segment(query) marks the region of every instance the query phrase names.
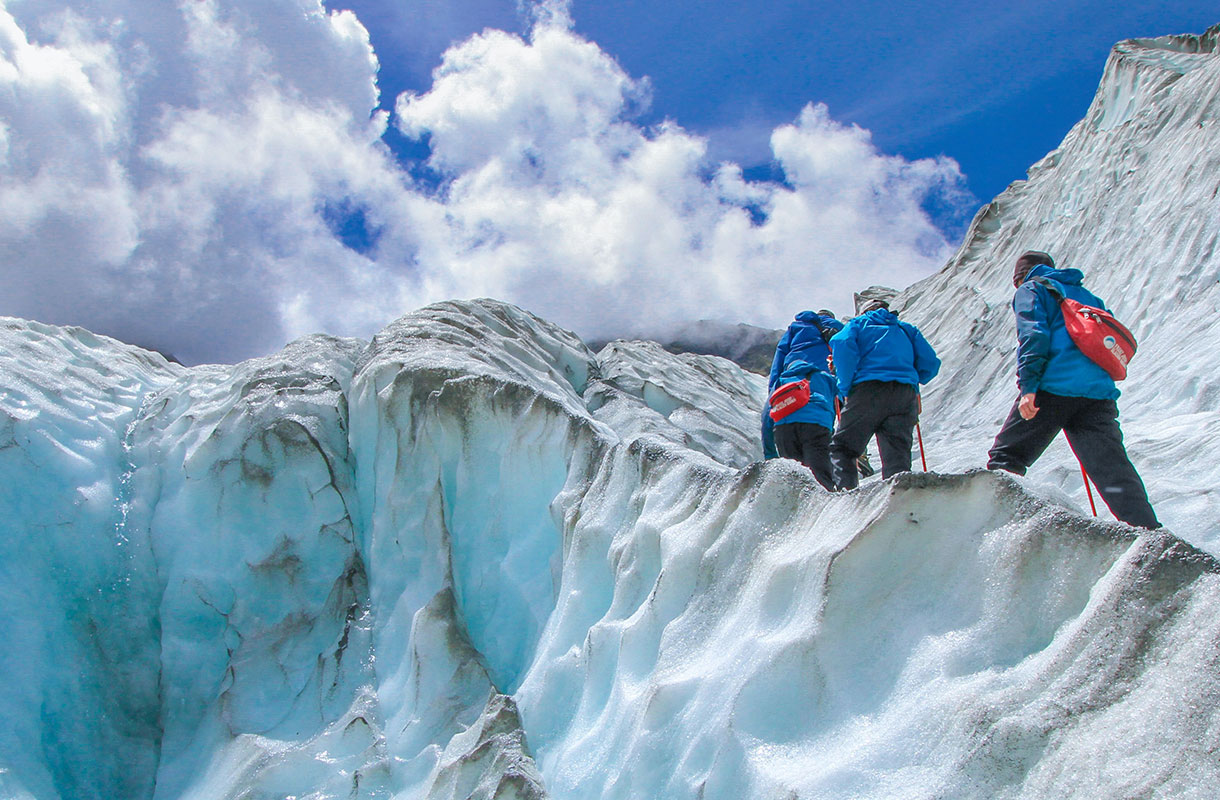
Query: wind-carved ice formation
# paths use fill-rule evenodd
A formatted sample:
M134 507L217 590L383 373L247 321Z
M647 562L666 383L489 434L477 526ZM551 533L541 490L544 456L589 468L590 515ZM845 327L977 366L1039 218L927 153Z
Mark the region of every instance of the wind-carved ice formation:
M1215 380L1204 353L1172 332L1215 333L1215 197L1215 141L1216 31L1198 39L1126 44L1117 49L1095 107L1054 157L984 211L951 266L895 301L941 350L946 372L929 390L923 429L935 474L907 474L832 496L794 461L759 462L757 429L765 382L716 357L671 355L648 343L614 342L595 355L575 336L512 306L490 300L436 304L401 318L368 343L315 335L243 365L187 368L82 330L0 320L0 637L0 710L0 797L28 798L302 798L738 800L742 798L1207 798L1220 783L1220 563L1195 546L1217 543L1211 469L1181 448L1215 447ZM1144 339L1123 401L1128 441L1173 532L1146 532L1080 515L1068 494L1071 463L1053 451L1030 480L976 470L1013 393L1009 257L1038 244L1083 267L1120 312ZM1160 177L1113 173L1106 192L1085 178L1140 141L1147 152L1126 154ZM1096 126L1114 90L1131 106L1116 127ZM1152 397L1185 444L1153 431ZM1115 250L1143 255L1125 265L1099 259ZM1145 221L1141 238L1118 230L1133 218ZM1075 227L1063 211L1086 192ZM1187 209L1172 216L1169 192ZM1180 77L1158 83L1170 63Z
M1086 286L1101 296L1140 341L1118 404L1129 453L1144 479L1160 519L1181 537L1220 555L1220 463L1211 455L1220 436L1220 373L1212 364L1220 333L1220 141L1220 25L1202 35L1126 41L1113 48L1092 107L1057 149L1031 168L1028 181L1016 182L978 213L962 247L941 272L909 288L893 307L928 332L946 360L940 376L926 390L922 426L932 466L955 471L979 464L1015 397L1015 328L1011 307L1013 262L1027 248L1051 252L1058 265L1083 269ZM1039 482L1059 486L1087 509L1080 470L1061 437L1029 474Z

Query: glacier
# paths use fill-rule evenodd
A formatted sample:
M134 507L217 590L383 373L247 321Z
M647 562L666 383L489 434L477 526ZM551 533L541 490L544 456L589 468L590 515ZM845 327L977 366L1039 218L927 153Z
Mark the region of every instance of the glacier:
M1011 265L1026 248L1050 251L1059 265L1083 269L1086 281L1137 336L1140 346L1118 404L1128 449L1146 484L1160 520L1181 536L1212 553L1220 555L1220 474L1211 455L1220 434L1220 377L1211 366L1210 348L1220 341L1220 171L1220 55L1217 51L1220 25L1202 35L1126 41L1113 48L1092 106L1057 149L1030 168L1029 179L1015 183L978 212L959 251L939 273L907 289L892 305L908 320L935 333L936 347L953 353L938 380L926 387L924 425L935 469L954 471L980 464L1015 395ZM1088 502L1079 470L1062 437L1031 471L1031 477L1060 487L1082 505Z
M1058 149L979 213L961 249L941 272L899 294L893 305L924 330L946 363L926 394L923 431L931 468L830 495L795 461L760 461L757 428L766 380L717 357L671 354L651 342L614 341L594 353L576 335L498 300L439 303L401 317L368 342L315 335L251 362L189 368L81 329L0 318L0 595L2 599L0 797L27 799L546 798L1208 798L1220 783L1220 534L1216 521L1217 386L1206 345L1217 337L1220 73L1216 27L1204 35L1124 42L1113 51L1092 109ZM1014 255L1038 244L1085 274L1142 341L1120 404L1129 446L1167 530L1148 532L1084 514L1079 476L1068 452L1051 450L1026 479L977 469L1015 394L1009 275Z

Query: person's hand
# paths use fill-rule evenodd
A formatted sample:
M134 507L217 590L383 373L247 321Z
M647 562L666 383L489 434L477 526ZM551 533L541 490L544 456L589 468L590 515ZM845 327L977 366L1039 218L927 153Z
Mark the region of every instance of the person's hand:
M1036 405L1036 393L1029 393L1022 396L1019 402L1018 410L1022 418L1028 421L1033 419L1039 411L1039 406Z

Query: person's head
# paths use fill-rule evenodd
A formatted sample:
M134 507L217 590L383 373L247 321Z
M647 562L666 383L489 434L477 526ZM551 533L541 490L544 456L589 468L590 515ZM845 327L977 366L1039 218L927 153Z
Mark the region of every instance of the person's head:
M866 313L880 309L889 309L889 304L887 300L877 299L870 302L863 308L861 313Z
M828 317L832 319L836 319L836 315L831 310L827 309L821 309L816 312L819 316L824 317Z
M1052 257L1047 253L1040 251L1028 250L1017 259L1014 269L1013 280L1014 287L1020 287L1030 272L1035 266L1044 265L1054 268L1055 264Z

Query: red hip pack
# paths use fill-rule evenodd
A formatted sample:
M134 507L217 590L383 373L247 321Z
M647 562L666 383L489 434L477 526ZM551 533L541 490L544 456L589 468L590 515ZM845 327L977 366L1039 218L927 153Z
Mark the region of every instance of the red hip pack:
M786 384L779 387L770 395L769 402L770 407L769 414L773 421L779 421L808 404L811 394L809 381L806 379Z
M1058 288L1039 278L1037 282L1047 288L1058 301L1063 314L1067 331L1076 346L1089 358L1100 366L1117 382L1126 378L1127 366L1137 349L1136 339L1127 328L1106 310L1086 305L1066 297Z

